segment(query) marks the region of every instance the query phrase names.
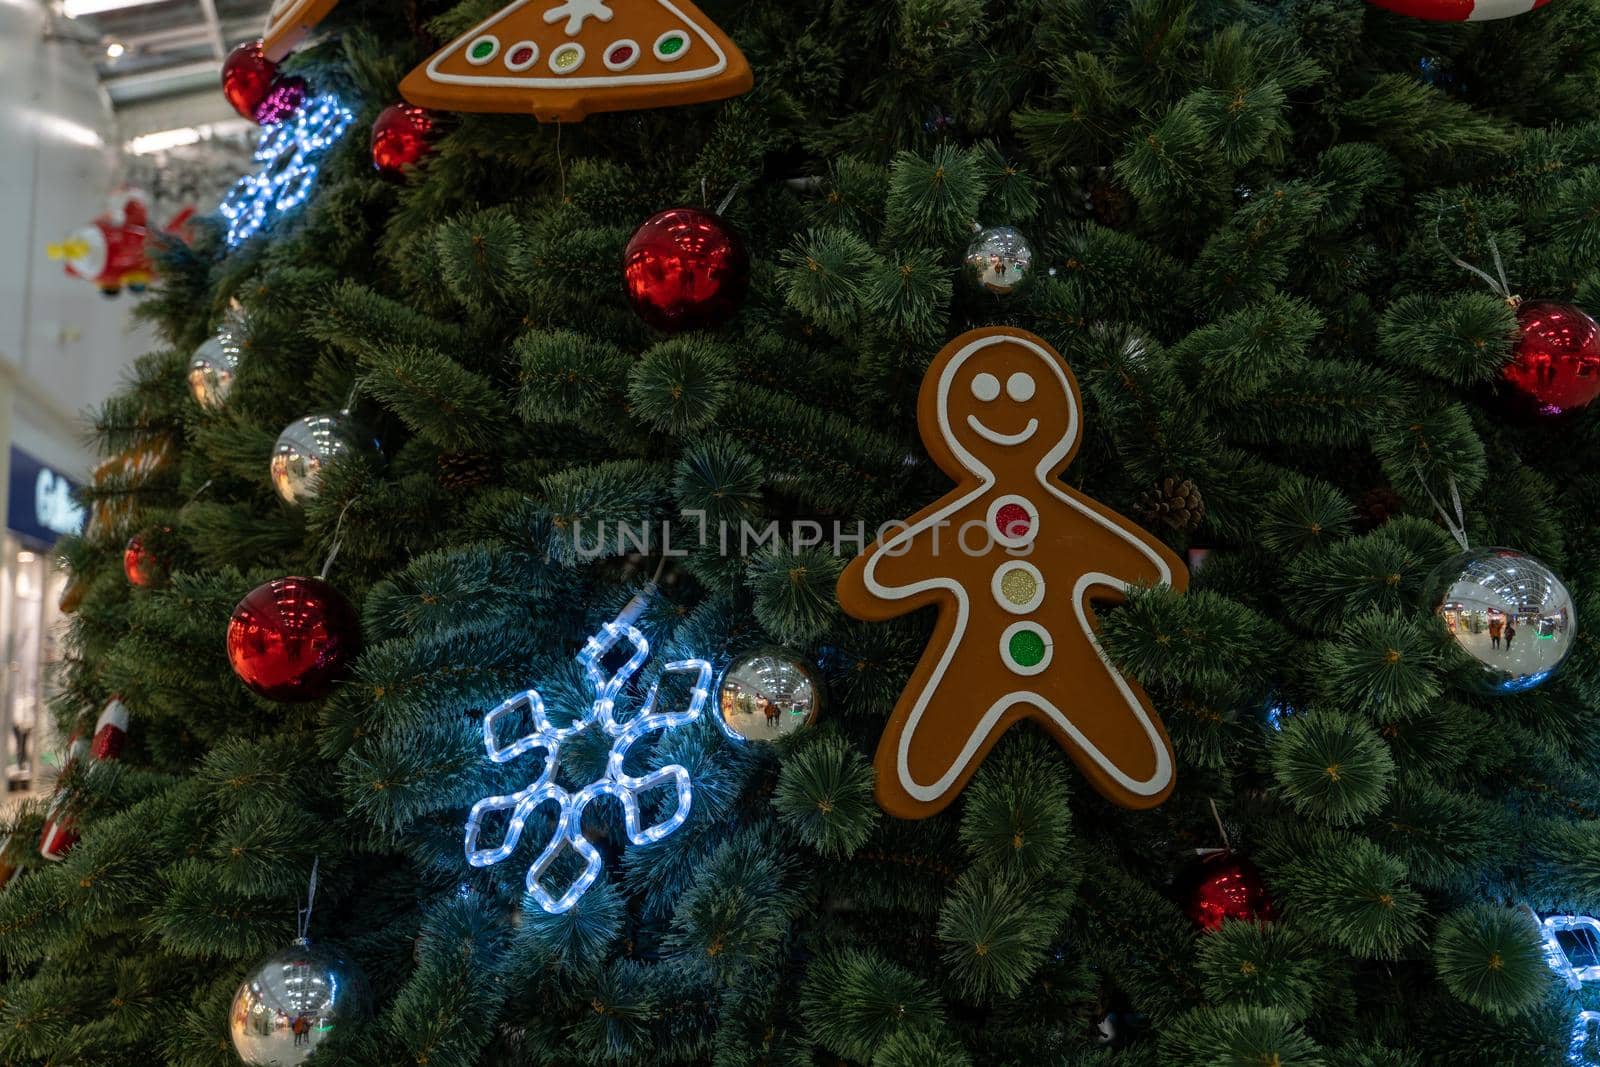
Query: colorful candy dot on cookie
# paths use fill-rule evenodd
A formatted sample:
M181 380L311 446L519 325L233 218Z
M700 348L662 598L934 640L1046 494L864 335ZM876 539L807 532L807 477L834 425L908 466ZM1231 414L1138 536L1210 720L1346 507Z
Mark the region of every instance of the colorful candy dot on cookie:
M1028 605L1036 599L1039 589L1039 582L1034 573L1019 567L1012 567L1003 573L1000 584L1002 594L1008 604L1017 607Z
M523 41L515 44L507 51L504 61L506 68L513 72L520 72L528 69L537 62L540 53L537 43L530 41Z
M1005 536L1012 538L1025 536L1030 531L1032 518L1022 505L1008 502L996 511L996 525L999 532Z
M1433 21L1478 21L1499 19L1524 14L1544 5L1550 0L1368 0L1374 5L1402 15Z
M657 41L654 47L655 55L661 60L670 62L679 58L686 52L689 42L688 35L680 31L670 31L661 36Z
M1038 667L1045 660L1049 647L1042 632L1034 628L1025 628L1012 633L1009 638L1008 651L1010 658L1016 665L1026 668Z
M748 63L732 41L688 0L566 0L517 0L450 43L404 78L400 92L412 104L443 110L530 113L543 121L580 121L590 113L658 107L723 99L748 91L754 80ZM508 40L517 43L506 47L503 64L490 65Z
M551 55L549 63L551 70L559 74L566 74L576 71L581 65L585 57L584 49L579 45L570 43L558 47Z
M640 50L636 42L629 40L621 40L611 45L605 53L604 63L608 70L615 72L619 72L629 69L637 62L640 55Z

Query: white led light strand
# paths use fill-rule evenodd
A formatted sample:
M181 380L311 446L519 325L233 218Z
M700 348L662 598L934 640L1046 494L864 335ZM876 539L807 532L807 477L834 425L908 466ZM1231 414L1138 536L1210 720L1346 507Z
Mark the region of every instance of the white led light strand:
M1563 979L1569 990L1578 991L1584 983L1600 981L1600 920L1589 916L1575 915L1551 915L1539 921L1545 944L1545 957L1552 970ZM1600 1011L1580 1011L1575 1018L1568 1051L1568 1062L1579 1066L1594 1063L1587 1056L1585 1050L1590 1038L1591 1026L1600 1024ZM1564 933L1583 941L1594 962L1581 966L1574 964L1558 936Z
M1566 983L1569 989L1575 991L1585 982L1600 981L1600 920L1588 916L1572 915L1552 915L1541 920L1541 929L1545 942L1545 956L1551 967ZM1596 949L1595 964L1580 967L1573 964L1557 935L1562 933L1569 933L1583 938Z
M311 193L325 150L335 143L354 120L354 113L331 94L322 94L306 100L302 107L278 124L265 127L253 157L260 166L256 172L239 178L217 209L227 224L227 242L234 247L258 233L277 217L301 205Z
M484 748L491 762L506 763L534 750L542 751L542 768L537 778L516 793L480 799L471 810L465 828L464 851L472 866L487 867L508 858L516 848L529 815L548 801L560 809L552 837L527 871L526 888L545 911L555 914L569 910L598 877L603 865L599 852L582 834L582 814L589 803L602 796L615 797L622 805L627 836L633 844L642 845L667 837L687 820L692 804L691 775L682 765L670 764L635 778L622 770L632 744L649 733L674 729L698 720L708 700L713 667L706 660L692 659L667 663L663 673L694 673L696 677L687 710L656 712L659 684L652 685L639 712L626 722L617 722L615 705L620 693L649 657L649 643L640 630L624 621L631 615L626 610L620 620L604 624L602 631L589 639L577 657L596 696L587 716L565 728L551 724L538 691L530 689L507 700L484 716ZM613 739L603 776L572 794L555 782L560 744L593 725ZM568 847L583 859L586 867L558 898L542 885L543 875ZM670 783L676 791L676 807L668 817L649 826L642 826L638 794ZM524 711L533 724L532 732L502 747L496 738L495 724L502 716ZM479 848L478 840L484 817L499 810L511 813L504 838L497 847ZM605 655L625 639L634 647L631 657L608 678L600 664Z
M1600 1011L1584 1010L1577 1014L1570 1040L1568 1055L1569 1062L1580 1066L1594 1062L1587 1057L1585 1049L1590 1037L1591 1026L1600 1026Z

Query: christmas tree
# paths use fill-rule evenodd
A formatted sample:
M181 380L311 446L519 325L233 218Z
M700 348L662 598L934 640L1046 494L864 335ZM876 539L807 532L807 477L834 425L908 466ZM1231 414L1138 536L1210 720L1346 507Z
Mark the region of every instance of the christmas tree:
M55 717L80 744L51 801L16 811L0 859L18 872L0 892L0 1062L11 1064L494 1064L1543 1065L1600 1061L1587 1032L1600 888L1600 651L1587 635L1600 617L1600 422L1586 404L1600 384L1600 261L1600 0L1556 0L1533 11L1441 1L1398 13L1350 0L922 0L676 5L677 31L645 0L515 6L322 4L277 75L261 165L191 244L165 247L161 285L142 306L169 340L94 417L107 462L87 492L91 526L63 544L74 614ZM1108 531L1033 553L951 560L925 601L886 603L931 570L866 575L911 516L967 490L1013 494L981 515L1020 543L1058 533L1057 504ZM1078 445L986 482L958 453L967 405L1017 403ZM437 73L687 70L711 53L714 90L463 90ZM935 387L993 339L997 359L1040 361ZM1085 737L1144 738L1144 768L1095 756ZM1119 570L1115 531L1152 566ZM1020 448L1032 429L974 429ZM951 767L934 788L913 764Z

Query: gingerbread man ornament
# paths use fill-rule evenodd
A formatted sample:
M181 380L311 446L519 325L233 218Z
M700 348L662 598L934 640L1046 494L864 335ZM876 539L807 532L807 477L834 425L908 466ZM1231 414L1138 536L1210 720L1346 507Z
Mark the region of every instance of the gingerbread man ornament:
M1081 441L1082 408L1077 383L1060 355L1036 335L1009 328L986 328L959 336L934 357L919 395L919 429L930 457L958 486L870 546L845 569L837 586L840 605L853 617L877 622L932 605L939 611L931 641L893 711L876 753L877 797L885 811L905 819L931 816L950 804L1005 729L1026 717L1036 720L1060 743L1094 786L1109 799L1129 808L1151 808L1166 798L1174 785L1174 758L1166 732L1141 689L1113 666L1098 643L1092 603L1119 603L1131 586L1166 583L1181 591L1188 585L1185 566L1163 543L1125 518L1057 481Z

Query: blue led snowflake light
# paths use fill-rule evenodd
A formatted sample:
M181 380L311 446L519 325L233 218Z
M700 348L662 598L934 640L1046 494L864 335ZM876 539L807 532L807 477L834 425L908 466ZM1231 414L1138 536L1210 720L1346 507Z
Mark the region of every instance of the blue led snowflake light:
M1600 920L1588 916L1574 915L1553 915L1543 919L1540 924L1545 943L1545 956L1550 966L1565 982L1570 990L1577 991L1583 983L1600 981ZM1582 940L1589 949L1593 963L1581 966L1574 964L1558 937L1563 932Z
M1587 1051L1591 1034L1591 1027L1600 1026L1600 1011L1584 1010L1577 1014L1569 1043L1568 1058L1569 1063L1582 1067L1597 1062L1588 1056Z
M223 198L218 210L227 225L227 242L235 247L267 227L275 218L301 205L310 194L326 150L340 138L354 119L354 113L330 93L307 99L303 106L280 123L264 128L253 157L259 170L240 178Z
M556 804L560 812L552 837L527 871L526 888L545 911L555 914L569 910L598 877L603 858L582 833L582 813L591 802L603 796L615 797L622 805L627 836L633 844L642 845L667 837L687 820L692 804L691 776L685 767L672 763L638 777L627 775L622 768L632 745L649 733L674 729L698 720L708 700L713 667L706 660L692 659L667 663L664 673L692 673L697 675L686 711L656 712L659 684L652 685L639 712L625 722L617 722L615 703L626 685L649 657L649 642L639 630L625 621L628 611L620 620L604 624L602 631L589 639L577 657L596 696L587 716L567 727L556 727L547 716L539 693L531 689L510 698L484 716L484 749L491 762L505 763L536 750L541 752L539 777L516 793L479 799L466 821L464 847L467 862L481 868L507 859L517 847L528 817L544 803ZM571 793L555 781L561 742L593 727L613 738L603 777ZM584 860L585 868L558 898L545 888L541 879L557 858L569 848ZM675 788L676 806L668 817L647 827L642 826L638 794L669 783ZM515 712L525 712L533 725L532 732L502 747L496 735L496 721ZM505 837L498 846L480 848L478 841L484 817L496 811L510 812ZM624 639L633 646L632 656L608 678L600 661Z
M1600 981L1600 920L1588 916L1563 914L1544 917L1539 924L1544 940L1545 957L1552 970L1563 979L1569 990L1577 991L1586 983ZM1575 1018L1568 1051L1568 1063L1581 1066L1597 1063L1587 1055L1592 1026L1600 1025L1600 1011L1580 1011ZM1574 962L1560 939L1560 934L1566 934L1586 950L1590 962L1581 965Z

